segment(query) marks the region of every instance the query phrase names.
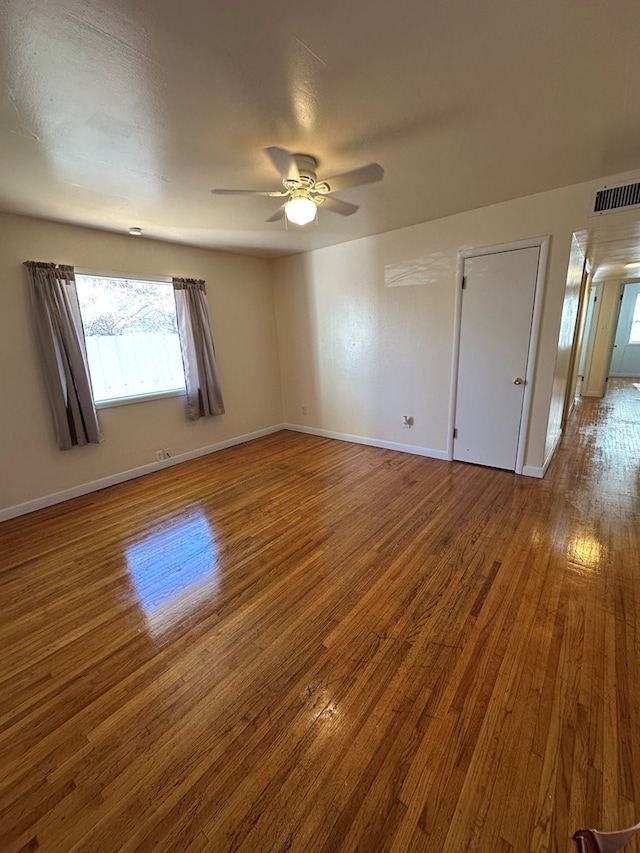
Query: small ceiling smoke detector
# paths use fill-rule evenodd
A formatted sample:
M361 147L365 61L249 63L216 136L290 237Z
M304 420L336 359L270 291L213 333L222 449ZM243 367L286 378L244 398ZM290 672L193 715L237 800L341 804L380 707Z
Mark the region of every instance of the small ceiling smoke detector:
M142 228L137 226L134 226L129 228L129 234L132 236L140 236L144 233Z

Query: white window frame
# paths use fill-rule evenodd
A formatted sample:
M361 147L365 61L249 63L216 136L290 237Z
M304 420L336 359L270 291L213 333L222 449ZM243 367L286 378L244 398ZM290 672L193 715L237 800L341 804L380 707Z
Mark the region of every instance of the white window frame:
M74 272L76 277L81 276L106 279L116 279L156 283L162 285L173 286L173 281L172 277L157 275L146 275L138 273L134 274L123 272L106 271L83 268L75 268ZM186 386L181 389L162 391L108 399L103 401L95 401L96 410L118 407L153 400L186 396Z

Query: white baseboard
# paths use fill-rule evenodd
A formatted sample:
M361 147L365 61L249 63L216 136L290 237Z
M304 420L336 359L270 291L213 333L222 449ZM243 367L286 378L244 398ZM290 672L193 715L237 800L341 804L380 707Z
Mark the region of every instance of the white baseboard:
M522 470L522 475L537 478L544 478L545 470L547 469L536 466L524 466Z
M561 438L561 434L558 434L544 461L543 467L533 466L524 466L522 473L525 476L540 478L544 478L555 453L560 443Z
M392 450L446 461L448 457L447 452L443 450L437 450L420 446L403 444L327 430L306 427L296 424L284 424L282 428L294 431L338 440Z
M154 471L162 469L262 437L280 431L285 428L281 423L274 426L239 436L177 455L165 460L154 462L118 473L54 493L0 510L0 522L25 514L133 479L143 476Z
M297 432L416 455L445 461L449 459L447 451L393 442L327 430L306 427L296 424L284 423L232 438L177 455L165 460L154 462L105 477L0 510L0 522L139 477L149 473L175 465L268 435L285 429ZM525 466L522 472L524 476L543 478L557 446L557 442L547 457L544 467Z

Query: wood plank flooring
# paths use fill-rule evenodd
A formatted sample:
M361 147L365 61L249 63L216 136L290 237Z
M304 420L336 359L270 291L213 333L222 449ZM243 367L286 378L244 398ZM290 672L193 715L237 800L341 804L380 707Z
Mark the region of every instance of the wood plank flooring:
M603 401L582 400L546 480L286 432L175 467L0 525L0 643L0 850L105 853L112 851L214 851L222 853L436 853L513 853L572 850L570 837L577 827L618 828L640 818L640 572L639 523L640 391L619 381Z

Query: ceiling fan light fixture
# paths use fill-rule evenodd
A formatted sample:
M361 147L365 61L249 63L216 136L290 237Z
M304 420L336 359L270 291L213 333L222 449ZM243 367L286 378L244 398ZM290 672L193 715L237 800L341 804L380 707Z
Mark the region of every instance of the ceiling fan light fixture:
M327 179L318 181L316 172L318 161L310 154L294 153L278 147L268 147L265 152L281 177L283 189L273 191L215 188L210 191L216 195L227 195L250 194L282 199L281 204L274 213L264 221L270 223L282 221L304 227L317 219L317 209L321 206L324 211L346 217L356 213L359 209L358 205L333 197L335 192L381 181L384 175L384 169L377 163L371 163Z
M310 223L315 219L317 211L317 205L305 192L293 194L291 199L285 205L285 214L288 221L299 226L303 226Z

